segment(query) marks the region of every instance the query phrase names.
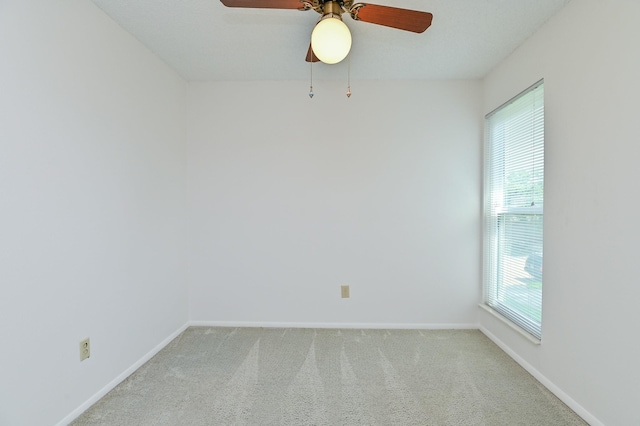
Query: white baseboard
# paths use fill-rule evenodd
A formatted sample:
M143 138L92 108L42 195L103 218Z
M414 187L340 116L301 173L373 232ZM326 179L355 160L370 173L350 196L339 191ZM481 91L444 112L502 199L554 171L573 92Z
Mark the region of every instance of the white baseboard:
M512 358L543 385L548 389L591 426L604 426L604 424L595 417L546 377L516 353L512 349L490 332L484 326L479 326L479 330L484 334Z
M56 426L65 426L69 424L95 403L103 397L110 391L123 381L166 346L180 334L188 328L189 324L187 323L182 326L166 338L155 347L122 373L105 386L81 405L59 422Z
M432 330L455 329L478 329L479 324L434 324L408 323L308 323L286 322L259 322L227 321L211 321L193 320L189 322L189 326L208 327L244 327L267 328L305 328L328 329L427 329Z

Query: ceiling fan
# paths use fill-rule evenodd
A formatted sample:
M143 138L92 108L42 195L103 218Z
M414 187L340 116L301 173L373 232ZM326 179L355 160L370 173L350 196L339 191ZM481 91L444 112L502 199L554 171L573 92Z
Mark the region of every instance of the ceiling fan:
M351 35L348 28L342 20L342 14L347 13L356 21L366 22L417 33L423 33L431 24L433 15L427 12L356 2L352 0L220 0L226 7L253 8L294 9L304 11L313 10L322 15L312 32L311 42L306 57L306 62L315 62L320 61L330 64L338 63L348 55L351 47Z

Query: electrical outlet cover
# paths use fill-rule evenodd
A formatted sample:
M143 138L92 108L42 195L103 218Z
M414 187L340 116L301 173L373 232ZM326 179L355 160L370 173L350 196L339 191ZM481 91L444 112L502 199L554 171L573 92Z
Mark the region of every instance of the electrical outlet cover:
M90 340L91 339L87 338L80 342L79 348L80 350L80 361L82 361L89 358L90 356Z
M342 285L341 288L341 297L344 298L349 298L350 296L350 292L349 285Z

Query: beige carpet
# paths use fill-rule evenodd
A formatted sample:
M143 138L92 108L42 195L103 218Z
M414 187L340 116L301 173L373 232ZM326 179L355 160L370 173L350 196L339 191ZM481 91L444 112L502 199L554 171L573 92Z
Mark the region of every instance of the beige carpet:
M364 425L585 425L582 420L494 344L477 330L351 330L305 329L215 328L193 327L188 329L158 354L76 420L72 425L343 425L347 426Z

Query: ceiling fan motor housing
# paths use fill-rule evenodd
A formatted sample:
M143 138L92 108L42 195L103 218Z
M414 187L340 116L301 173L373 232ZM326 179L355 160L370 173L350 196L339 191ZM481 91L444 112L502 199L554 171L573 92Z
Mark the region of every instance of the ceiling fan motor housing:
M343 11L342 7L339 2L335 1L326 1L323 5L323 15L321 19L324 19L328 15L334 17L341 18Z

